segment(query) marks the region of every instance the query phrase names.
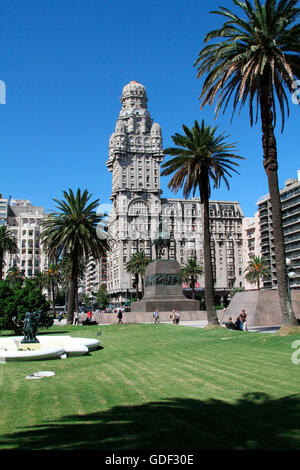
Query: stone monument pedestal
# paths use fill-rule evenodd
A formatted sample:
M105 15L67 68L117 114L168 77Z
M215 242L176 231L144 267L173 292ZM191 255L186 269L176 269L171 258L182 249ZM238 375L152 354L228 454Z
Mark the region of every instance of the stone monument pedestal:
M19 342L18 346L18 350L22 351L26 351L28 350L33 351L42 349L41 348L41 344L39 342L31 343L25 343Z
M186 311L192 312L200 310L200 301L188 299L182 294L182 281L179 263L175 260L157 260L152 262L146 267L145 276L145 293L143 299L132 304L131 309L132 312L154 312L157 308L161 311L170 312L174 309L179 311L179 313Z

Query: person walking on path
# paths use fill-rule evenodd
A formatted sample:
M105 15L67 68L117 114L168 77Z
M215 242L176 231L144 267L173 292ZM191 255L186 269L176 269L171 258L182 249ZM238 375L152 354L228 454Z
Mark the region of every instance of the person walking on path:
M159 311L157 308L153 315L154 321L155 324L160 322L159 317Z
M89 321L93 320L92 319L93 314L92 311L89 310L87 314L88 320Z
M180 316L177 310L175 312L175 324L177 324L178 325L180 320Z
M120 308L119 308L117 316L118 318L118 324L123 323L122 319L123 315L122 309Z

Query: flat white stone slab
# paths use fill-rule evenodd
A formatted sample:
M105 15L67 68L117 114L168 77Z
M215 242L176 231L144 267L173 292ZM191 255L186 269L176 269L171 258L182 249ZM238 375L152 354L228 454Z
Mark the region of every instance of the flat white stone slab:
M26 375L26 379L40 379L44 377L48 377L56 375L55 374L55 373L51 371L40 371L31 374L27 376Z

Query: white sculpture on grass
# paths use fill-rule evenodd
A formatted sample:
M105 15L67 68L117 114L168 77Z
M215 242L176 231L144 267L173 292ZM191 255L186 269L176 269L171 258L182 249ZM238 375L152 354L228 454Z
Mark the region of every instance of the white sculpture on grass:
M22 343L22 336L16 336L12 337L0 338L0 363L5 363L11 361L24 361L55 359L59 358L63 359L72 356L77 356L84 355L98 348L100 343L99 339L83 338L76 338L66 335L42 335L36 337L38 341L37 346L39 347L35 348L30 344Z

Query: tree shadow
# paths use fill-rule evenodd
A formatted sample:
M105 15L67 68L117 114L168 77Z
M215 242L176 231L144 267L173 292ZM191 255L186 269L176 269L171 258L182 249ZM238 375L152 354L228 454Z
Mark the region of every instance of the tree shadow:
M13 433L3 436L7 446L19 450L127 450L226 450L300 450L300 433L298 429L300 414L300 395L293 395L278 399L273 399L264 393L254 392L245 395L233 403L213 399L206 401L188 398L169 398L163 401L151 402L135 406L117 406L105 411L82 415L65 416L59 420L33 427L25 427Z

